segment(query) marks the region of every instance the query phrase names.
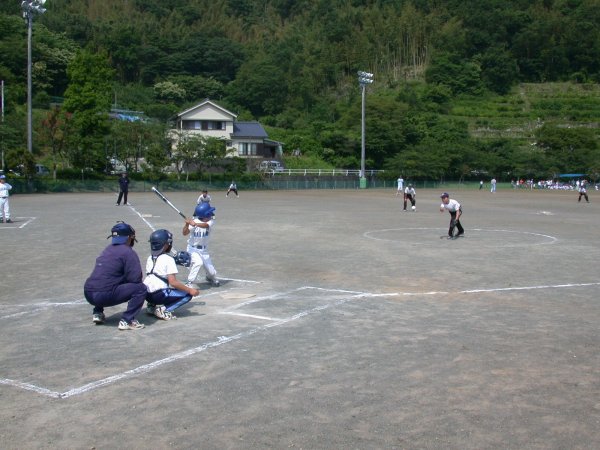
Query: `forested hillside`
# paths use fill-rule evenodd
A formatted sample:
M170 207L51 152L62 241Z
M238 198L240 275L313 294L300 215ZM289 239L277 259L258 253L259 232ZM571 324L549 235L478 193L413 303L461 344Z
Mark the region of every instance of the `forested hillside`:
M26 152L26 99L27 31L18 0L0 0L0 78L4 80L5 120L1 127L2 146L8 166L40 160L61 167L105 169L107 157L143 156L158 170L169 153L164 132L172 115L208 97L239 114L238 119L258 119L267 127L271 138L284 142L286 153L299 148L305 158L285 161L288 165L317 164L356 169L360 160L360 91L355 73L360 69L374 73L375 81L367 90L367 167L415 178L465 178L484 171L501 179L513 176L546 177L564 170L600 174L600 149L597 142L600 105L600 0L309 0L47 0L46 13L33 19L33 60L34 158ZM150 120L144 123L121 123L107 119L111 107L143 112Z

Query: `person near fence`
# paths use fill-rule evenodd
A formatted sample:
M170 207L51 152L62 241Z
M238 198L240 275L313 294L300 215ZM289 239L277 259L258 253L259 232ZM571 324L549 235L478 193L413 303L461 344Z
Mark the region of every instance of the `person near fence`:
M6 180L6 176L2 173L0 176L0 223L6 222L7 223L11 223L12 221L10 218L9 191L13 188Z
M396 195L398 195L403 194L404 184L404 180L402 176L400 176L397 180L397 191Z
M226 197L228 197L231 192L235 193L236 197L240 197L239 196L236 183L234 182L236 181L232 181L226 194Z
M589 199L588 197L586 185L586 182L587 181L583 180L580 185L579 190L579 195L578 202L581 202L581 198L584 197L587 203L589 203Z
M129 180L127 175L124 171L119 179L119 193L116 205L118 207L123 199L123 205L129 205L128 200L128 196Z

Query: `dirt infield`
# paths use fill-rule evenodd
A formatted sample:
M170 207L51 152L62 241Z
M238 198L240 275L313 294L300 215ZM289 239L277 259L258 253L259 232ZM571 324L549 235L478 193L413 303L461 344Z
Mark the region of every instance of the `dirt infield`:
M115 221L122 219L136 228L139 242L134 247L143 262L149 254L148 237L153 229L166 228L175 234L175 248L185 249L181 217L152 193L131 193L131 206L116 207L114 194L17 195L11 198L13 224L0 224L0 244L2 251L0 409L0 440L4 449L57 448L84 449L131 448L240 449L265 448L344 449L600 449L600 370L599 229L600 195L590 191L590 203L578 203L575 192L539 191L451 191L451 196L463 204L464 239L445 240L450 215L439 212L439 190L417 190L417 212L403 212L394 188L389 190L240 192L240 198L225 198L225 192L210 192L217 211L210 252L223 284L219 288L200 282L201 295L178 312L178 320L163 322L142 313L138 318L147 328L137 331L117 331L122 306L107 308L107 324L96 326L91 323L91 308L83 298L82 286ZM167 193L178 208L191 215L198 193Z

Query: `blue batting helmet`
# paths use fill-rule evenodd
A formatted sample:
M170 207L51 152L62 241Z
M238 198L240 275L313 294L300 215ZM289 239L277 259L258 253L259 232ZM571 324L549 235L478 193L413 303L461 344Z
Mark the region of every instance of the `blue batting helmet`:
M193 215L198 218L205 218L212 217L216 208L212 207L211 207L209 203L202 203L195 208L194 213Z

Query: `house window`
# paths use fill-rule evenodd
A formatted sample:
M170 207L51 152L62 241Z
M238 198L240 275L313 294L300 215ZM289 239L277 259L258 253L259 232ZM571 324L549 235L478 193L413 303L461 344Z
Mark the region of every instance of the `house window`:
M225 130L226 128L225 122L219 121L202 121L202 130Z
M200 129L201 125L200 121L182 121L182 129L186 129L191 130L196 129Z
M253 156L257 154L257 144L255 143L240 143L239 146L238 151L239 155L249 156Z

